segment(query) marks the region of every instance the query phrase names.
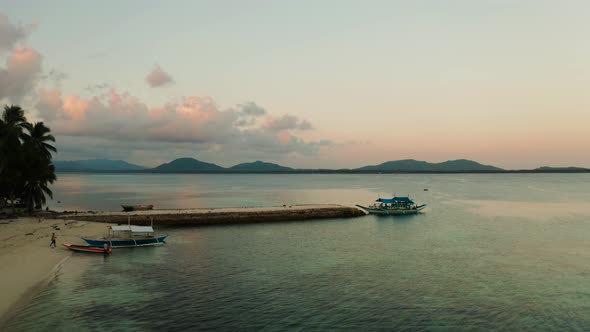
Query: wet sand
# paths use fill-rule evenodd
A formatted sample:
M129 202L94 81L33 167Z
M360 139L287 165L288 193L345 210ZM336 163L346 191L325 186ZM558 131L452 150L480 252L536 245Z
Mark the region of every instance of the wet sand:
M63 243L83 244L79 236L88 235L96 235L105 233L107 225L95 223L60 219L20 218L0 220L0 283L2 287L2 294L0 298L0 326L7 319L11 312L19 303L23 303L34 294L37 289L46 285L49 280L59 272L59 266L71 255L71 251L63 247ZM54 231L57 237L57 248L50 248L51 236Z

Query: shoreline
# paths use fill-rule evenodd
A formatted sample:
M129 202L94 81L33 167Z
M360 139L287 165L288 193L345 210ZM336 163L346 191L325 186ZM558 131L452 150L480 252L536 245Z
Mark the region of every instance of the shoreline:
M6 324L13 316L16 310L33 299L36 294L50 283L59 269L71 256L71 252L63 247L63 243L82 243L80 236L103 233L107 225L94 223L64 219L53 219L28 217L3 220L0 226L0 281L2 285L3 293L0 299L0 328ZM49 247L52 232L57 235L56 248Z
M15 300L2 312L0 312L0 330L4 328L7 323L18 313L19 309L32 302L37 294L38 294L54 280L65 262L70 259L71 255L68 255L62 259L40 280L32 286L26 289L22 295Z
M334 218L352 218L366 215L363 211L356 208L339 205L319 205L299 205L266 207L210 208L138 211L128 212L43 213L38 217L27 217L4 219L0 225L0 282L3 286L3 293L0 299L0 329L8 322L21 307L33 300L36 294L51 282L60 268L73 254L63 246L64 243L83 243L82 236L105 234L108 226L120 223L126 224L130 216L133 225L150 225L152 217L155 226L192 226L259 223L264 222L304 221ZM54 249L49 246L52 233L57 235L57 244Z
M107 226L119 223L127 223L129 216L133 225L149 225L153 217L154 225L163 226L189 226L235 224L244 224L265 222L304 221L333 218L352 218L366 215L362 211L356 208L339 205L300 205L264 207L210 208L163 210L155 210L124 212L43 213L38 217L29 216L2 220L0 224L0 282L3 286L3 293L0 299L0 328L10 320L18 309L31 301L38 292L49 284L61 267L73 253L62 246L65 243L83 243L82 236L105 234ZM52 233L57 234L56 248L49 248Z

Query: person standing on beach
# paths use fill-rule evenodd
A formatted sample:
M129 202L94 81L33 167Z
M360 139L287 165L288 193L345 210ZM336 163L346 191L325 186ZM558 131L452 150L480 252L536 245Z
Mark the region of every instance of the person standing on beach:
M56 246L56 238L55 233L52 233L51 241L50 246L51 248L55 248Z

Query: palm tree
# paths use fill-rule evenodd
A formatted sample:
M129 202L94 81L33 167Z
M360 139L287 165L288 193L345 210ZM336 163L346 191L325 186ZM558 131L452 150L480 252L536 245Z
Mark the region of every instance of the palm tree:
M43 122L32 124L27 122L23 109L18 106L10 106L6 105L0 121L0 202L11 201L13 213L16 213L15 204L17 198L22 203L26 203L29 211L46 203L46 195L52 198L52 193L48 186L56 180L55 169L51 162L53 153L57 152L56 148L51 144L55 139Z
M52 160L52 152L56 153L57 149L53 146L46 142L55 142L54 136L50 134L50 129L45 126L43 122L38 122L33 125L29 123L24 124L29 134L25 136L25 144L29 145L34 151L42 155L45 159Z
M16 140L24 139L26 135L24 130L27 126L26 118L24 114L24 110L20 106L12 105L11 106L5 105L2 117L2 122L4 141L4 145L8 144L12 144L16 145L21 143Z
M43 122L38 122L33 125L29 123L24 124L29 134L24 136L23 145L23 150L25 154L26 163L24 171L25 172L23 188L23 198L29 211L32 212L33 208L42 207L46 202L45 195L52 197L52 192L47 185L52 183L56 180L55 169L51 162L52 156L52 152L57 152L56 148L47 142L55 142L54 136L50 134L50 129L45 126Z
M6 126L2 118L0 118L0 207L4 207L7 201L8 193L6 179L7 159L8 154L5 151L4 143L7 135L6 130Z
M4 142L6 138L7 134L6 129L7 131L6 126L2 118L0 118L0 175L4 173L3 172L6 166L6 157L7 155L4 150Z
M28 211L32 212L34 208L41 208L46 202L45 194L46 195L53 199L52 191L49 189L48 184L52 184L56 179L55 170L54 165L48 162L44 157L38 156L29 161L27 169L27 175L23 187L23 199L26 204Z
M22 188L22 176L23 154L21 148L21 140L26 139L28 135L24 131L27 125L26 118L24 115L24 111L21 107L13 105L10 106L6 105L2 116L2 121L0 125L0 155L4 156L0 159L0 187L3 187L3 196L10 198L13 211L15 214L15 201L19 192Z

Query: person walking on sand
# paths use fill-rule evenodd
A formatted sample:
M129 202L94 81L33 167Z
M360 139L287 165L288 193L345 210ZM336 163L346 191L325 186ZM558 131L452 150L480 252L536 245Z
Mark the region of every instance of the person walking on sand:
M55 233L52 233L51 241L50 246L51 248L55 248L56 246L56 238Z

